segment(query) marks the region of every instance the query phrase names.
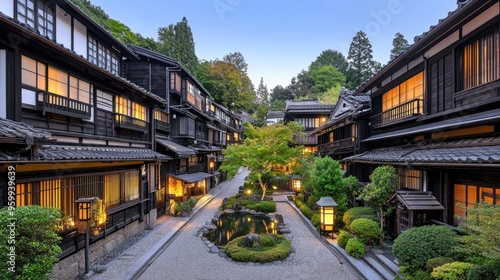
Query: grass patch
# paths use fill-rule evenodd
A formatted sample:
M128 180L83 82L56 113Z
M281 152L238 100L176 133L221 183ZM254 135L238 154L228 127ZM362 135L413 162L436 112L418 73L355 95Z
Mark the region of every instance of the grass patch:
M275 238L267 234L260 235L261 241L261 246L258 248L248 248L243 245L244 236L236 238L228 243L225 247L226 254L234 260L241 262L257 262L261 263L272 262L278 260L283 260L288 257L291 251L291 242L282 235L275 235Z
M260 196L251 196L240 194L230 197L228 202L222 205L222 210L228 209L232 209L235 204L239 205L237 210L241 210L243 206L244 207L251 210L255 210L259 212L270 213L276 211L276 203L270 197L270 201L260 201Z

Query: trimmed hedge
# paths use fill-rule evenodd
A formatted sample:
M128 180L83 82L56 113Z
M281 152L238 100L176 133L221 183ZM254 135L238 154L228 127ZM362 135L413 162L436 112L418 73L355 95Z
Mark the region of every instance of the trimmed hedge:
M353 238L349 239L346 245L345 249L348 254L358 259L363 255L366 254L365 246L366 246L361 239L357 238Z
M411 228L403 233L394 240L393 249L394 254L401 266L407 266L410 273L412 273L419 269L424 269L427 261L433 258L441 256L448 257L452 257L453 253L453 248L459 245L455 232L450 228L443 226L429 225L431 226L424 226Z
M433 279L442 280L465 280L468 271L472 269L474 265L470 263L462 262L451 262L453 263L448 263L438 267L434 269L431 275Z
M342 220L344 223L347 230L350 230L350 226L353 221L359 218L367 218L376 222L379 223L379 220L374 209L370 207L355 207L347 210L344 214L342 218Z
M300 209L303 214L310 219L314 216L313 215L317 213L317 212L311 209L305 204L304 204L300 206Z
M316 227L320 226L321 218L319 213L315 213L311 218L311 223L312 223L314 227Z
M276 212L276 203L273 201L261 201L256 204L255 205L255 210L259 212L269 213L274 212Z
M350 233L348 231L340 230L339 233L337 240L337 243L340 247L345 249L346 246L348 242L351 238L354 238L354 236Z
M282 235L276 235L276 239L273 246L265 247L262 245L271 245L270 238L264 238L264 242L261 241L261 248L248 248L244 247L243 242L245 236L238 237L227 243L225 247L225 252L229 257L235 261L244 262L257 262L261 263L272 262L278 260L283 260L288 257L291 251L291 242ZM261 238L266 235L260 235Z
M382 231L378 223L372 220L365 218L358 218L351 223L351 231L354 235L362 240L366 244L373 245L377 244L382 237Z
M425 267L426 269L426 271L431 272L435 269L434 268L444 265L444 264L454 262L454 259L447 257L437 257L428 260Z

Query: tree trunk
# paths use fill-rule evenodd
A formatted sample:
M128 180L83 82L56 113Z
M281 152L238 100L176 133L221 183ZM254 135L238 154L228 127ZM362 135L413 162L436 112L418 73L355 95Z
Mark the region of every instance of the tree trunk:
M266 188L267 190L266 184L263 182L262 181L260 176L258 176L259 183L262 189L262 194L261 201L263 201L265 197L266 193Z
M380 224L382 232L383 230L383 226L384 218L383 211L383 207L380 207L379 211L380 211L379 215L380 219Z

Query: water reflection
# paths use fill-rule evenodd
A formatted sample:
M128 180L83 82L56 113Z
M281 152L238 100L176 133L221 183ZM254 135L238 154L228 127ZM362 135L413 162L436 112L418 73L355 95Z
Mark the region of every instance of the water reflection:
M216 224L218 229L206 235L206 238L212 242L217 246L223 246L233 239L247 234L254 233L260 234L263 233L277 233L274 224L269 217L260 215L255 215L240 213L236 213L232 214L222 214Z

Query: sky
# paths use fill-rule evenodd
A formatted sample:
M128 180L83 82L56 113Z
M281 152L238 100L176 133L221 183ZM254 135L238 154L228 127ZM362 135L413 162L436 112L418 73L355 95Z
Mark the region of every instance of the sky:
M430 30L430 25L435 25L457 7L456 0L303 0L129 0L90 0L93 5L101 7L110 17L123 23L134 32L157 40L157 29L179 22L186 17L194 38L197 57L201 60L221 59L227 54L240 51L248 65L248 75L257 89L262 77L269 91L278 85L285 87L290 84L291 79L304 70L325 50L331 49L340 52L347 58L349 46L358 31L366 33L372 46L374 60L384 65L388 62L394 36L399 31L412 45L414 37Z

